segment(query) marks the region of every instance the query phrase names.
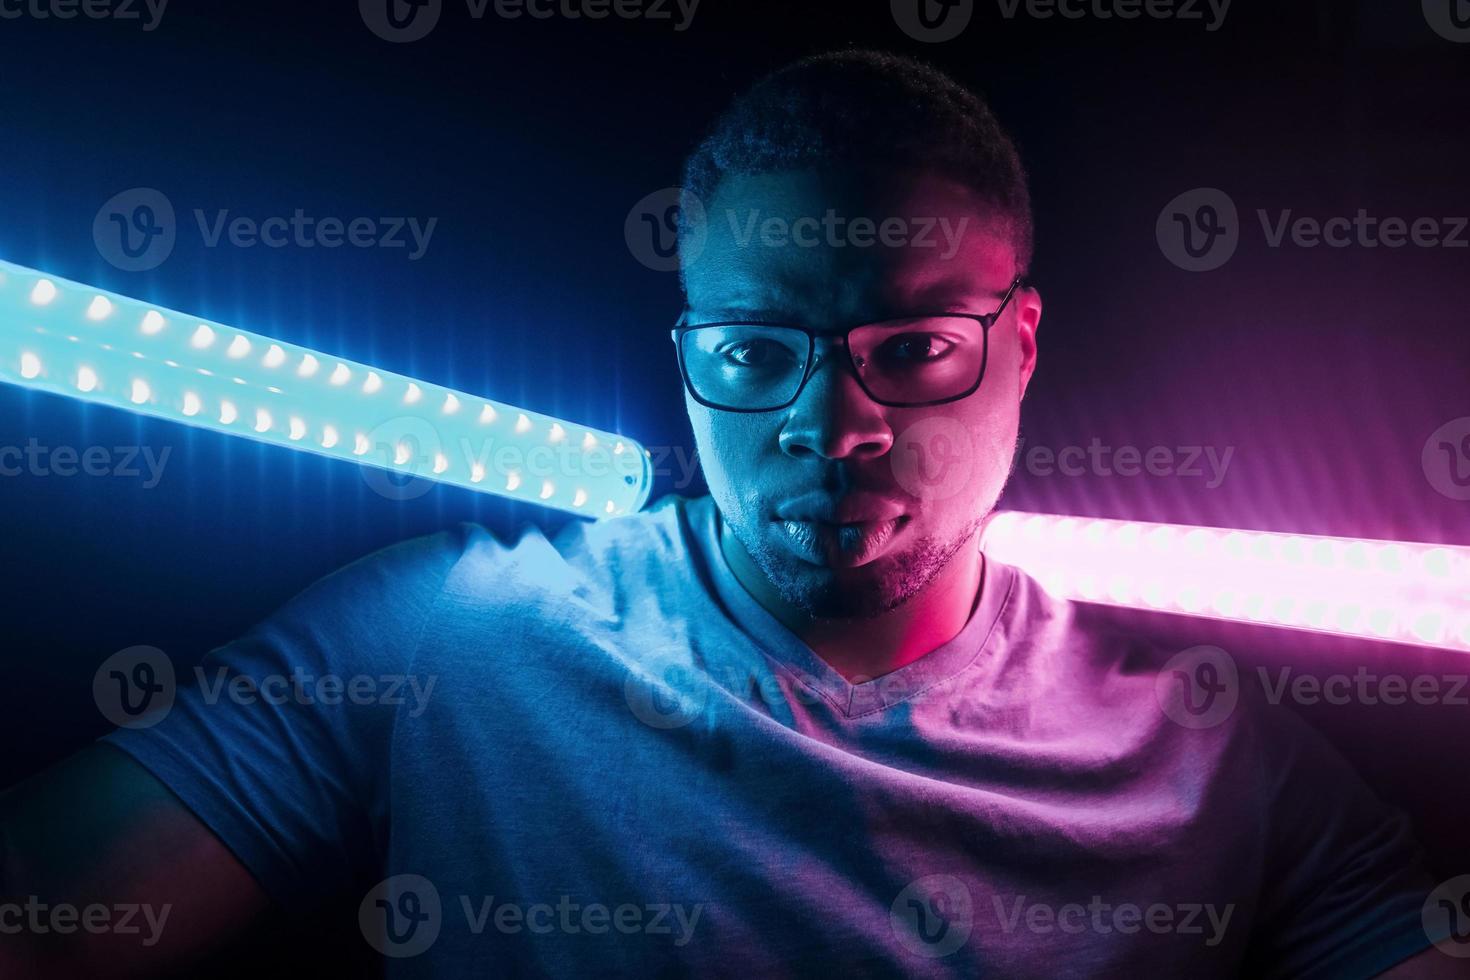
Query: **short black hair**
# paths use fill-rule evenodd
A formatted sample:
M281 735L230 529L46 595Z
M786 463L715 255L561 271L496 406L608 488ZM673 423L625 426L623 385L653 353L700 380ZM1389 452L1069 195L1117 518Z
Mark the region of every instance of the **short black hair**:
M875 173L902 168L923 167L960 182L992 208L1016 254L1018 275L1028 272L1035 242L1027 178L1014 144L983 99L945 73L921 61L878 51L852 50L810 56L770 74L735 99L684 164L683 190L708 203L726 174L753 175L837 165Z

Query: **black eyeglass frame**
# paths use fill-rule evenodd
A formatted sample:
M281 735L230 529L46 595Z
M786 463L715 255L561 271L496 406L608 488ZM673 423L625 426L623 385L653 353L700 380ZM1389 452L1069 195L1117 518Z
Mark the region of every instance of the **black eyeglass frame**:
M992 313L982 314L954 311L918 312L826 330L784 323L773 323L749 319L693 324L683 323L692 311L687 308L682 312L671 333L676 349L681 378L686 390L698 404L714 410L751 414L784 410L797 401L815 369L817 360L815 354L816 336L839 336L851 372L866 395L877 404L887 407L918 408L946 404L963 399L975 393L983 382L988 363L990 329L1000 318L1017 290L1023 286L1024 277L1018 275L1011 283L998 306ZM901 320L920 319L934 317L951 317L971 319L979 323L982 329L982 360L976 380L967 390L949 397L923 402L892 401L877 397L863 379L854 360L849 342L851 333L864 327ZM683 345L683 335L698 329L731 326L763 326L797 330L807 335L808 345L804 373L792 397L781 404L766 408L740 408L723 405L705 399L695 388L689 375Z

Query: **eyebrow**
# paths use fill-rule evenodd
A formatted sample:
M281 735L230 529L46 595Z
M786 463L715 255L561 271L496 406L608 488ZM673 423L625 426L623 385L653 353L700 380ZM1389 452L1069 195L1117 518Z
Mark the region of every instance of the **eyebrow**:
M799 321L799 317L788 312L769 309L742 307L724 307L697 311L685 305L681 319L692 319L697 312L699 321L712 323L725 322L744 322L778 324L793 324Z
M734 306L696 310L686 304L680 316L680 322L686 325L726 323L747 323L777 325L799 325L804 322L802 317L789 311L773 308L744 307ZM944 296L944 289L930 289L907 297L902 305L881 308L867 322L877 322L889 319L899 319L916 314L950 312L987 313L1005 296L1005 290L985 293L986 310L970 309L973 303L937 302L933 297Z

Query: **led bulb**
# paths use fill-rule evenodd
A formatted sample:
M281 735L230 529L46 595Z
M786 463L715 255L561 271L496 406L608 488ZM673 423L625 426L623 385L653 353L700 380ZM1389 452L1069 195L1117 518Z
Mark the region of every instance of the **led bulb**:
M1470 613L1470 594L1452 569L1468 567L1470 548L1098 520L1010 512L994 515L985 528L982 546L988 557L1022 568L1058 596L1081 601L1179 612L1206 617L1434 646L1448 645L1470 650L1450 626L1454 616Z
M652 461L631 440L328 354L0 262L0 381L287 448L379 468L413 467L415 476L581 514L626 513L640 510L652 487ZM579 475L575 485L558 486L539 461L548 443L557 444L556 472ZM492 443L498 451L479 463L468 457ZM381 433L386 451L375 451L372 436ZM500 448L512 449L518 456L502 457Z

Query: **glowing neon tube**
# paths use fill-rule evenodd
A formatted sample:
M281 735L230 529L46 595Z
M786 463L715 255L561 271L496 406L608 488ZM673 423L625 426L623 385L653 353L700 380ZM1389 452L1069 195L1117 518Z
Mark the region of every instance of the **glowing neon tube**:
M0 381L238 436L597 518L636 512L645 504L653 483L649 453L633 440L173 311L0 261Z
M986 555L1024 569L1055 595L1088 602L1386 640L1417 645L1470 650L1470 547L1305 535L1005 512L996 515L986 528L983 545Z

